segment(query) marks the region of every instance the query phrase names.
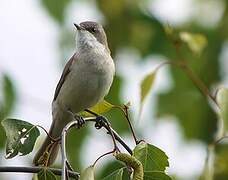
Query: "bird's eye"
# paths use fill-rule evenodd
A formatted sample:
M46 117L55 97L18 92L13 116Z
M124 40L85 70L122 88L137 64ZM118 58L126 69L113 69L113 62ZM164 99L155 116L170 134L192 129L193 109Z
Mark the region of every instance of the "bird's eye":
M96 31L96 29L95 28L91 28L91 32L95 33Z

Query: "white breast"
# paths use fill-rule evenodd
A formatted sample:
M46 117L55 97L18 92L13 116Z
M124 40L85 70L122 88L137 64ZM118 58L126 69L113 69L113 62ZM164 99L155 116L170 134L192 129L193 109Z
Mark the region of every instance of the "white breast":
M66 79L63 85L57 98L58 103L63 107L72 109L72 111L76 113L92 106L101 101L108 92L110 88L112 83L115 70L114 64L112 59L110 55L105 48L100 46L102 44L93 44L93 41L92 44L88 44L88 46L93 46L80 52L72 66L71 70Z

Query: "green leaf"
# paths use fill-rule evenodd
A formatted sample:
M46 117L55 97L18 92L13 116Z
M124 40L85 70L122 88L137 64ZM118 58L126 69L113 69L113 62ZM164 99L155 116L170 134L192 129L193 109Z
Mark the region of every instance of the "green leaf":
M156 73L156 71L154 71L150 73L146 76L144 78L141 83L140 88L141 91L140 96L140 115L142 110L142 109L145 99L148 95L153 85Z
M144 174L144 180L172 180L170 177L163 172L159 171L145 171Z
M168 158L166 154L163 151L156 147L150 144L144 143L146 142L141 142L141 143L137 145L133 151L133 156L135 156L142 164L144 168L144 171L164 171L169 165Z
M6 119L1 122L1 123L4 128L7 137L6 150L6 157L7 159L15 157L18 153L21 156L28 154L31 152L32 152L35 142L40 133L37 127L27 122L21 120L15 119Z
M38 180L57 180L57 178L54 173L46 168L44 168L39 172L38 172L37 176Z
M123 172L123 168L119 169L118 169L112 173L102 179L103 180L122 180Z
M181 32L180 35L180 39L187 44L191 51L196 54L199 55L200 55L206 46L207 44L207 40L205 36L201 34L197 34L186 32Z
M225 132L224 133L228 131L228 89L223 87L219 89L216 97L217 102L220 108L220 115L223 121L224 129Z
M107 112L113 108L115 106L113 105L108 102L104 100L100 102L91 108L88 109L98 114L102 114ZM87 112L84 111L80 113L80 115L86 117L91 116L91 114Z
M94 166L90 166L88 167L82 171L80 178L80 180L95 180L94 173Z

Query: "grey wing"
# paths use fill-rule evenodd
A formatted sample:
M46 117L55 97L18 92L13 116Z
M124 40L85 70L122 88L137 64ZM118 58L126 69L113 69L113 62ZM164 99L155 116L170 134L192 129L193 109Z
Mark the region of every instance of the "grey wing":
M60 91L63 84L64 83L67 76L70 72L71 70L70 68L72 64L76 57L76 52L70 59L65 66L63 72L59 81L55 90L54 98L54 102L55 101Z

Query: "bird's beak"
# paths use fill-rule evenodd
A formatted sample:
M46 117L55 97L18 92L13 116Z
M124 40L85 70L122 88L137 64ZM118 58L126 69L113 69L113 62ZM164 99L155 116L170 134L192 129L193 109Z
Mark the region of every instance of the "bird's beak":
M78 29L76 30L82 30L83 28L79 25L75 23L74 22L74 26Z

